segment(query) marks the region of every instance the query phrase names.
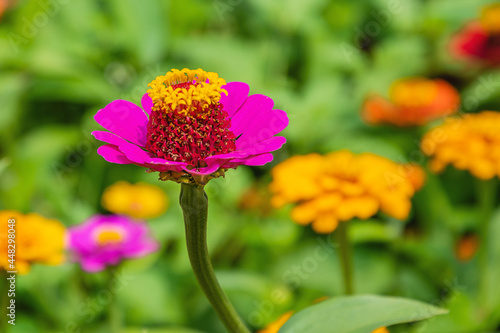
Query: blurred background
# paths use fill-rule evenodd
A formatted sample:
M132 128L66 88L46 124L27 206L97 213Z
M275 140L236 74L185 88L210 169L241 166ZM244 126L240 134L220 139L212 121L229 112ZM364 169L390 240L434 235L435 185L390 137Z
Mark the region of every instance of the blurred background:
M289 113L290 125L283 133L289 142L275 154L275 161L263 167L243 167L227 172L226 178L211 181L205 188L210 199L209 246L218 278L241 315L254 329L261 329L287 311L301 309L319 298L343 293L336 254L311 266L306 261L329 239L290 221L288 208L277 210L271 207L268 187L272 167L294 154L325 153L341 149L379 154L398 162L414 162L426 167L426 158L420 152L420 136L441 120L418 127L374 126L365 123L360 114L366 96L375 93L387 97L390 85L397 79L413 76L445 79L462 94L461 112L474 113L483 110L500 110L500 70L455 59L449 51L449 41L466 23L477 18L482 7L492 1L465 0L277 1L251 0L180 1L96 0L48 0L0 1L0 209L11 209L57 219L67 226L76 225L96 213L107 213L100 203L104 189L118 180L150 183L161 187L169 196L170 206L163 216L147 220L162 249L153 255L123 263L123 288L114 293L127 332L224 332L222 327L194 279L186 253L181 212L177 204L179 184L157 181L157 173L147 173L140 166L108 164L95 152L100 144L89 133L101 128L92 118L98 110L117 98L139 103L150 81L173 68L200 68L217 73L228 81L248 82L252 92L273 97L276 107ZM390 328L392 332L484 333L481 324L496 330L500 324L500 248L490 255L489 298L479 305L475 297L479 277L474 256L477 243L475 179L468 173L449 168L439 176L429 174L423 189L415 195L409 221L399 221L384 215L352 223L351 236L355 246L355 287L357 292L409 297L450 309L451 313L420 324ZM34 265L28 275L18 276L17 321L11 332L107 332L106 316L109 300L101 297L108 284L105 273L85 274L76 263L68 262L58 266ZM500 237L500 215L495 215L492 224L496 226L495 243Z

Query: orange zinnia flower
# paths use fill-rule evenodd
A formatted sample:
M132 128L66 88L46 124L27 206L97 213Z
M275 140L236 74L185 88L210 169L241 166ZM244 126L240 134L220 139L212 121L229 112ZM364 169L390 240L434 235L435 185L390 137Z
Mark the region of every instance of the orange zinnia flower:
M324 155L312 154L301 156L294 156L278 165L272 170L273 181L270 185L270 189L274 194L272 201L273 206L279 207L289 203L297 203L296 207L291 212L291 218L296 222L302 225L312 224L312 229L319 233L329 233L334 231L340 221L347 221L355 218L366 219L381 211L397 219L406 219L411 209L411 197L423 184L425 176L421 168L415 165L402 165L385 158L369 153L365 153L357 155L345 150Z
M455 248L455 254L458 259L463 262L466 262L472 259L476 254L479 247L479 239L477 235L470 233L466 233L459 238L456 243Z
M362 116L365 121L370 124L380 124L385 123L400 126L410 126L423 125L435 119L455 113L458 109L460 101L459 95L456 89L444 80L438 79L430 79L416 77L402 79L394 82L390 89L390 98L388 100L378 95L371 96L365 101L362 111Z
M480 179L490 179L496 176L500 176L500 113L493 111L485 111L475 114L466 114L461 117L450 118L443 124L433 129L424 135L421 143L421 147L424 153L431 157L430 166L431 170L437 173L443 170L447 165L451 165L458 169L467 170L473 175Z
M2 221L0 229L0 244L1 254L0 267L8 271L16 271L21 274L29 273L31 263L40 263L52 265L60 264L63 260L63 251L65 244L65 228L59 221L45 218L37 214L32 213L25 215L15 211L0 211L0 221ZM14 242L9 242L9 233L9 226L6 222L11 219L15 220L13 227L15 230L15 235ZM8 257L9 250L14 248L7 245L15 245L15 252L13 257Z

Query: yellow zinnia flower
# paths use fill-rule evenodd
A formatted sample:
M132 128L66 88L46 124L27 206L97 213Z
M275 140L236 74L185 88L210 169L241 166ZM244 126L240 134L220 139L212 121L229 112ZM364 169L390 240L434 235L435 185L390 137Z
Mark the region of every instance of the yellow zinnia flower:
M273 181L270 185L270 189L274 194L272 201L273 206L280 207L288 203L298 203L291 213L291 218L296 222L303 225L312 224L312 228L318 233L329 233L334 231L340 221L347 221L355 218L366 219L376 214L379 210L397 219L406 219L411 209L411 199L413 195L422 185L425 177L421 168L410 164L404 165L395 163L388 159L369 153L355 155L349 151L344 150L323 155L313 154L292 157L278 165L272 171Z
M119 181L106 188L101 198L102 206L111 212L118 214L125 214L135 218L151 218L159 216L166 211L168 204L168 199L162 189L156 186L144 183L131 184L124 181Z
M15 211L0 211L0 248L3 249L0 261L0 267L8 271L16 271L21 274L29 273L31 263L40 263L54 265L60 264L64 260L63 251L65 244L65 228L59 221L45 218L37 214L33 213L25 215ZM8 221L12 219L15 221L10 228ZM15 238L9 237L9 234L14 234ZM9 239L14 239L14 242L9 242ZM13 228L16 232L8 231ZM15 253L11 252L15 248ZM7 256L11 253L11 257Z
M421 142L421 147L424 153L432 158L430 162L430 167L433 172L440 172L449 164L453 165L456 169L468 170L471 174L480 179L486 180L500 175L500 113L492 111L484 111L476 114L466 114L461 117L455 118L450 118L443 124L426 133Z

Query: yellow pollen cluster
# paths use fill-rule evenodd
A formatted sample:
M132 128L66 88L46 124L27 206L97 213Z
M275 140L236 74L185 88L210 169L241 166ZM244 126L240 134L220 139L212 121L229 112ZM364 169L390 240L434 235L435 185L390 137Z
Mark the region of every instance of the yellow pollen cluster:
M147 90L148 95L152 98L154 105L154 110L158 111L161 110L167 113L176 112L181 115L185 116L194 112L201 113L208 112L209 107L219 102L223 91L227 95L227 91L220 88L227 83L223 79L218 77L217 73L204 71L201 69L192 70L185 68L181 70L174 69L162 76L159 76L147 85L151 88ZM178 87L173 87L176 85L181 85Z
M0 229L0 247L2 250L1 254L0 267L6 270L17 270L18 273L25 274L29 272L31 264L38 263L53 265L60 264L64 258L65 236L66 232L64 227L58 220L49 219L33 213L25 215L15 211L0 211L0 219L2 222ZM15 254L14 269L8 261L9 229L7 222L10 218L15 220Z
M395 163L385 158L373 154L367 153L357 155L345 150L322 155L314 154L292 157L278 165L272 170L273 181L270 185L270 189L274 194L272 201L273 206L280 207L288 203L297 203L291 212L291 218L296 222L302 225L312 224L312 228L319 233L329 233L334 231L340 221L347 221L355 218L366 219L374 215L380 210L393 217L402 220L407 218L411 208L411 199L414 194L423 184L425 176L422 169L417 166L409 164L405 165Z
M123 239L124 238L122 233L116 230L110 229L103 229L98 232L96 236L96 242L100 245L105 246L103 245L114 244L119 244Z
M429 105L435 98L437 94L437 85L435 81L423 78L406 78L394 82L390 89L390 98L397 106L406 107L416 107Z
M500 33L500 3L495 3L488 6L484 7L481 13L480 21L482 25L485 30L491 33Z
M102 196L101 201L104 208L111 212L118 214L124 214L136 218L153 218L161 215L166 211L168 204L168 199L163 190L156 186L145 183L139 183L133 184L123 181L119 181L106 188Z
M496 176L500 176L500 113L493 111L484 111L476 114L466 114L462 117L450 118L443 124L426 133L421 142L421 148L424 153L432 158L430 162L430 167L433 172L440 172L448 165L452 165L458 169L470 171L472 175L480 179L490 179Z

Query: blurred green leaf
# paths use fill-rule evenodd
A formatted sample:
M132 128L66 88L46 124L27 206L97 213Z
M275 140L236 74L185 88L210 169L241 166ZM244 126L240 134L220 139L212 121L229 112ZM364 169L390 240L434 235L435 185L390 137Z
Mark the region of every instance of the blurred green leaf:
M324 301L320 303L307 308L292 316L290 320L279 330L279 333L367 333L381 327L397 324L417 321L448 313L448 311L422 302L400 298L376 296L367 295L367 296L338 297Z
M362 221L352 221L349 230L349 234L350 238L353 243L374 242L387 242L395 240L401 235L404 224L400 221L392 220L389 222L381 222L373 220L366 220Z

